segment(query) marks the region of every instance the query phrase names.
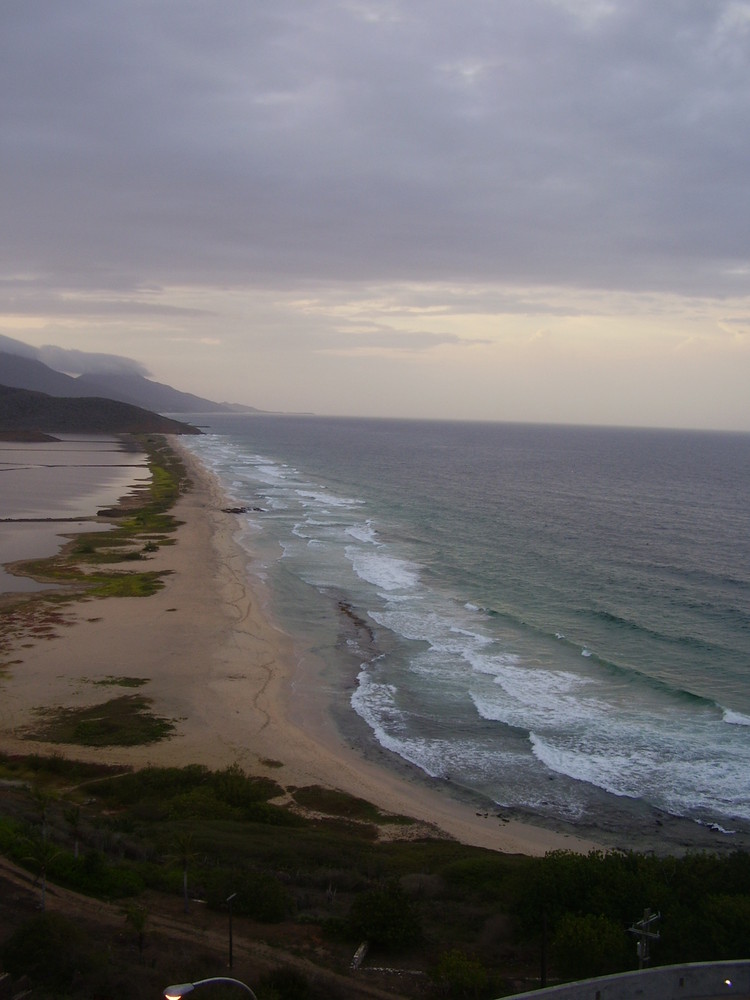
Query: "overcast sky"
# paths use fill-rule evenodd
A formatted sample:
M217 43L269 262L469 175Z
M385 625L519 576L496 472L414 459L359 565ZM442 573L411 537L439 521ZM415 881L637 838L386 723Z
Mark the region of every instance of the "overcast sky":
M0 9L0 333L30 344L131 358L155 379L208 397L275 409L354 414L750 429L750 1L734 0L4 0Z

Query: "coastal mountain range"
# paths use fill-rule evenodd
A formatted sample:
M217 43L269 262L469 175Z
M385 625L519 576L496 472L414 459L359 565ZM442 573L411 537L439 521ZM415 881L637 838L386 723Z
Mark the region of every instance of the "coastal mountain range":
M39 392L0 385L0 440L24 441L54 440L54 434L98 433L103 434L138 433L199 434L199 430L191 425L133 405L116 400L96 397L58 397Z
M56 348L38 350L7 337L0 336L0 440L33 440L48 439L56 433L200 433L198 429L165 414L236 412L260 412L251 407L209 400L148 379L136 363L124 358L64 351ZM35 356L45 351L69 370L58 370Z
M0 350L0 384L10 387L45 393L51 396L71 398L96 397L119 401L160 413L179 414L183 413L258 412L255 408L224 402L215 402L152 380L136 372L128 371L102 372L87 372L74 376L55 369L35 358Z

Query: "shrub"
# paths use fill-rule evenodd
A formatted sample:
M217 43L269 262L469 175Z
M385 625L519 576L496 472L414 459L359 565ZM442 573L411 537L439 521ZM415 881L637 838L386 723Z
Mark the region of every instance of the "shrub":
M462 858L447 865L443 870L443 875L447 882L463 890L480 893L483 897L493 899L502 895L509 868L506 858L502 855L489 853L483 856Z
M295 969L289 968L279 968L263 977L259 986L258 993L261 1000L309 1000L311 993L310 984L302 974Z
M708 897L706 903L705 920L712 946L711 954L720 960L750 959L750 896L721 894Z
M27 975L33 981L58 991L68 991L76 978L91 973L98 964L97 954L83 930L73 922L56 913L43 913L30 919L12 934L2 950L2 957L5 968L14 976Z
M354 900L349 916L349 925L352 933L356 936L393 951L403 950L420 942L422 938L422 933L420 917L415 907L397 883L392 882L388 886L362 893Z
M248 776L237 763L212 774L212 786L217 799L235 807L248 807L267 800L281 794L283 790L276 782L269 778Z
M279 923L289 915L293 908L292 900L286 888L273 876L263 873L251 871L239 871L232 874L219 871L213 874L204 871L202 875L207 900L210 907L218 909L223 907L229 895L237 893L233 903L234 914L246 916L263 923Z
M146 887L140 874L127 864L110 864L105 856L98 851L92 849L87 851L83 857L77 859L67 852L62 852L52 862L49 869L49 875L51 879L89 895L99 898L118 898L137 895Z
M96 794L120 805L130 805L152 797L161 801L186 792L207 782L210 773L204 765L191 764L181 768L173 767L165 768L149 767L98 783L95 787Z
M566 914L559 922L552 943L552 951L555 965L561 977L570 980L589 978L624 971L630 964L628 947L629 941L625 930L604 916L588 914L581 916Z
M478 995L486 987L488 978L486 969L477 961L471 958L459 949L454 949L441 956L433 972L433 977L451 997L460 998Z

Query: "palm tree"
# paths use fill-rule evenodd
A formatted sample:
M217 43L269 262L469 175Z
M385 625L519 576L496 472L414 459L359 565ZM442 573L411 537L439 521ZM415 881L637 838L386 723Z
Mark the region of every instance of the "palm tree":
M77 860L79 856L79 837L81 821L81 812L80 807L72 805L64 811L64 817L71 828L74 839L74 858Z
M54 792L43 786L34 786L32 793L33 797L39 807L41 812L42 830L42 839L46 841L48 834L48 815L50 806L56 797Z
M25 839L28 853L23 859L29 862L37 872L37 876L41 882L41 911L45 912L46 902L46 887L47 873L50 865L61 853L51 842L43 837L30 837Z

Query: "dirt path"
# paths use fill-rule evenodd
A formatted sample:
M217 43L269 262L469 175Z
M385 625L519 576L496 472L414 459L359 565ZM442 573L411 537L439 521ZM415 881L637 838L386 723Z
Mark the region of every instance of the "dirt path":
M360 997L375 1000L399 1000L400 994L367 981L367 973L349 976L320 966L300 953L306 951L323 955L329 951L316 929L309 927L260 925L235 917L233 923L233 968L228 970L228 916L210 911L198 903L193 903L189 914L184 914L181 900L150 892L138 898L149 912L145 934L149 950L157 950L160 940L182 945L187 955L197 950L217 955L215 976L229 975L253 983L266 972L282 967L295 969L318 989L327 990L334 996ZM112 904L48 883L46 893L46 908L82 924L92 923L110 930L113 936L124 937L129 934L125 921L123 904ZM39 910L40 888L30 873L0 855L0 896L2 908L10 907L17 919L22 913L29 917ZM269 939L284 937L286 948L269 943ZM266 941L256 940L261 933Z

